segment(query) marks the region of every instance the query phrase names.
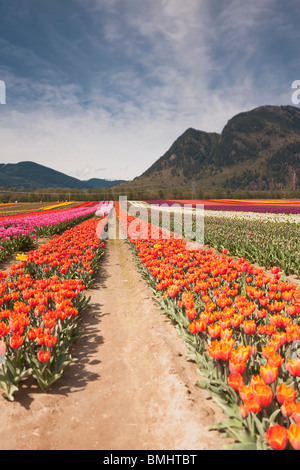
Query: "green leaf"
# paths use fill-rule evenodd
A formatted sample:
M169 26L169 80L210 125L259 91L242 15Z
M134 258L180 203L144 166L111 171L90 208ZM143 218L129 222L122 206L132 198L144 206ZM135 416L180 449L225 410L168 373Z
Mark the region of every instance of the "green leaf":
M278 410L275 410L269 418L270 425L271 424L275 422L275 418L276 418L278 414L281 414L281 410L280 409L276 409Z
M257 450L257 447L255 442L248 442L244 443L238 443L230 444L223 446L224 450Z
M264 439L265 437L265 431L261 422L257 417L256 414L252 413L252 416L254 420L256 427L260 435L260 437Z
M223 430L228 428L232 429L233 428L245 430L244 429L243 423L239 419L235 418L231 418L218 423L211 425L209 429L212 430Z
M198 388L206 389L207 387L207 381L203 380L200 380L196 382L196 386L200 387Z

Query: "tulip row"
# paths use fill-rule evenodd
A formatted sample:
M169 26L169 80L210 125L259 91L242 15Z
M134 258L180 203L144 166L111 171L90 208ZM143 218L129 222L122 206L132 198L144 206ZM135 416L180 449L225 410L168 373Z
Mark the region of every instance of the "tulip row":
M51 207L49 201L48 203L42 202L38 203L21 203L5 204L1 205L0 210L0 220L4 217L9 216L9 218L20 218L27 214L34 215L42 212L46 210L51 210L51 212L57 211L65 208L59 206L67 206L65 203L59 204L61 203L56 203L54 208L54 204L52 204L52 209L48 209ZM81 206L81 203L75 202L76 201L68 203L68 210L71 204L72 208Z
M299 394L300 356L297 347L300 342L300 293L294 284L282 280L280 268L272 267L272 275L267 276L263 270L254 268L244 257L236 261L225 252L217 256L211 249L187 249L187 241L172 236L164 237L164 232L157 228L155 240L153 228L147 221L139 220L139 230L133 233L135 218L126 214L116 203L116 212L121 224L127 218L124 230L131 226L129 241L144 274L163 309L175 322L190 349L190 353L196 361L205 380L199 381L198 385L207 388L228 415L228 420L215 425L212 429L220 429L236 440L232 448L241 449L300 449L300 398Z
M260 223L269 222L289 224L293 223L298 224L300 223L300 214L287 214L251 212L231 211L220 211L209 210L205 209L205 217L223 217L235 220L236 219L241 219L245 222L259 221Z
M215 200L200 199L198 200L171 200L167 201L163 200L147 201L152 204L160 204L162 203L170 205L177 204L196 204L204 206L205 210L222 211L248 212L264 214L300 214L300 200L265 200L267 201L260 200L254 201L256 200L227 200L223 199Z
M79 334L79 314L88 304L85 291L91 284L100 259L104 252L104 244L100 242L96 232L97 225L99 234L105 226L106 218L100 219L89 219L67 230L60 236L56 235L49 242L38 249L20 257L19 262L13 265L8 273L0 273L0 385L7 399L14 400L14 394L18 391L20 382L29 376L33 377L43 391L47 391L52 384L62 375L65 369L73 360L68 350Z
M95 216L102 216L109 215L112 210L114 206L114 202L112 201L105 201L97 208Z
M60 233L68 227L73 226L93 216L98 209L102 206L103 202L99 203L95 203L91 206L83 207L77 207L70 209L63 209L52 211L47 211L30 214L22 215L22 217L7 217L0 220L0 258L3 258L18 250L26 251L32 247L33 240L44 235L52 235L56 233Z
M254 263L269 268L275 265L280 267L283 272L287 275L293 274L300 275L300 223L291 223L277 219L271 220L263 217L251 219L247 218L233 218L219 211L208 211L204 210L204 240L205 244L214 248L221 252L224 248L233 256L243 257ZM169 219L161 219L163 224L166 220L172 231L176 227L177 219L182 217L181 208L179 211L174 208L170 207L170 215ZM197 219L194 213L193 222L191 229L195 234ZM188 233L188 229L184 229L184 235L188 237L194 235Z
M280 267L287 275L292 274L300 275L300 224L288 223L279 223L268 221L233 219L224 216L216 217L205 216L204 223L205 223L204 240L207 245L214 247L220 251L225 248L232 255L246 258L252 262L268 268L275 265Z

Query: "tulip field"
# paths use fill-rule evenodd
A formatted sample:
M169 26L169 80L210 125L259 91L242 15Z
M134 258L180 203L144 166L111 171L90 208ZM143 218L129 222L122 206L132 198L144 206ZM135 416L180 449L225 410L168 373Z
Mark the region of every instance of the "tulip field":
M209 391L228 417L224 422L216 424L212 429L219 429L236 441L232 449L300 449L300 406L299 387L300 365L300 327L299 323L300 303L300 293L295 284L287 281L281 266L271 265L271 275L266 275L265 270L252 265L246 255L260 261L270 262L277 259L287 271L289 259L293 259L292 271L296 272L299 264L298 228L296 224L286 228L286 234L280 225L278 234L276 223L271 226L256 226L256 231L237 218L239 230L252 231L257 235L252 247L241 232L233 244L228 235L228 230L238 230L232 220L224 227L225 222L224 213L217 218L205 220L205 239L222 251L217 254L210 248L187 249L187 239L164 235L164 228L157 227L157 238L149 237L154 228L147 221L141 220L136 235L131 233L128 239L144 277L148 282L155 297L164 311L176 324L190 350L190 354L197 363L202 377L198 385ZM135 216L128 216L115 204L120 222L126 220L125 229L134 222ZM266 249L265 258L254 257L260 245L261 252ZM285 248L287 253L287 260L277 254ZM278 257L272 258L273 243ZM240 251L246 256L238 258ZM290 253L291 246L297 251ZM265 244L261 243L265 236Z
M205 220L204 241L206 245L213 247L221 252L226 248L228 255L244 257L249 261L260 265L269 268L275 265L280 267L285 274L295 274L300 276L300 204L295 202L290 206L286 204L281 206L279 203L273 207L274 213L267 204L255 205L245 205L245 212L241 204L224 204L224 206L208 204L204 201L199 201L204 206ZM155 201L155 204L165 203L167 201ZM189 201L192 202L196 205L198 201ZM256 212L251 212L254 206ZM171 201L169 203L171 211Z
M106 216L112 206L107 202L80 205L70 210L66 209L61 212L34 214L9 219L5 218L2 222L2 229L5 233L3 245L17 249L19 240L35 237L45 233L54 233L49 242L34 250L16 256L16 263L11 266L9 272L0 272L0 311L1 315L0 328L0 386L6 399L13 400L21 381L30 376L34 378L41 389L45 392L62 375L64 370L73 360L68 350L79 334L78 323L80 313L88 303L85 292L90 285L104 250L104 245L96 234L96 228L104 229L106 222ZM3 253L11 252L4 247ZM55 233L64 229L62 234ZM102 213L96 216L97 211Z
M192 247L188 236L180 237L174 231L174 212L170 230L132 214L130 202L126 209L116 201L93 201L86 203L46 206L37 210L0 216L0 259L22 250L8 272L0 272L0 386L6 399L13 401L22 381L30 376L45 393L75 359L70 353L71 347L80 334L80 317L89 302L88 293L105 251L110 249L104 235L106 227L114 217L156 302L177 328L199 370L198 386L206 390L223 410L227 419L211 427L234 440L231 449L282 450L300 450L300 292L297 281L300 274L300 201L255 201L204 201L204 245ZM45 235L49 236L48 242L32 250L32 242ZM154 202L141 202L146 208ZM157 203L167 202L171 208L171 201L155 201Z
M96 211L98 204L94 202L92 203L79 204L71 208L67 205L53 205L44 207L34 212L18 212L11 215L0 215L0 259L17 250L25 250L32 246L32 241L39 236L56 234L62 231L68 226L76 224L80 221L82 221Z

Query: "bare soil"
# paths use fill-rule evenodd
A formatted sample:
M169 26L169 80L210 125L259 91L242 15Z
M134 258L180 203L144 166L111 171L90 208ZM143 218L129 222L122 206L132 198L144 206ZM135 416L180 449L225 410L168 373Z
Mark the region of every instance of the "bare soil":
M16 257L20 254L26 254L29 252L27 251L17 251L2 259L0 259L0 272L7 272L10 270L11 266L20 262ZM52 236L43 236L45 237L41 237L37 238L33 246L29 251L32 251L37 249L42 245L46 244L50 240L52 239Z
M0 450L218 450L229 441L216 431L208 431L211 425L224 419L221 409L210 399L208 393L195 385L199 377L197 365L187 356L187 348L175 328L154 302L150 290L140 275L128 246L124 240L109 240L94 287L90 290L91 302L89 307L82 315L82 335L73 346L72 355L77 359L47 393L43 393L32 380L24 381L13 403L0 398Z

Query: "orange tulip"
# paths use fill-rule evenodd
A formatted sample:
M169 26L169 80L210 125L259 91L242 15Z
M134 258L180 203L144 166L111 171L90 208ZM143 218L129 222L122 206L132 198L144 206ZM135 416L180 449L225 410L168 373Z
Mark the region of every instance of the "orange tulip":
M265 407L269 406L272 400L273 396L272 389L268 385L258 384L260 383L253 385L253 394L255 399L260 406Z
M219 359L224 360L228 360L230 357L231 352L234 346L235 341L231 339L224 339L219 341Z
M286 291L282 292L282 297L285 302L286 300L286 302L291 300L293 296L293 292L291 291Z
M221 319L220 321L220 325L223 330L228 329L231 327L231 318L226 318L228 319Z
M293 376L300 376L300 359L293 359L288 358L287 361L287 369L289 373Z
M244 386L244 380L241 374L237 373L237 374L230 373L228 377L228 383L232 389L233 388L235 390L239 390L240 388Z
M189 319L194 320L196 317L197 313L196 308L186 308L186 314Z
M5 322L0 322L0 337L5 336L9 333L10 329L9 325L6 325Z
M287 432L289 441L292 446L295 450L300 450L300 423L296 424L298 425L291 424L288 431Z
M12 299L14 300L18 300L20 295L20 292L13 292L11 295Z
M270 427L266 433L265 432L265 437L269 445L275 450L283 450L285 449L287 445L288 439L287 428L283 427L278 424L275 425Z
M258 413L261 411L262 407L257 401L254 397L252 398L246 399L244 400L244 404L248 410L250 412L254 413Z
M215 324L209 325L207 329L207 330L209 334L213 339L218 337L219 335L220 337L221 329L220 324L216 323Z
M198 332L204 332L206 329L206 322L201 320L199 320L195 322L196 326Z
M300 340L300 326L295 324L296 325L289 325L286 329L286 338L288 342L292 342L295 341Z
M250 383L252 386L252 387L257 384L260 384L265 385L265 383L263 379L262 379L260 375L255 375L257 376L252 376L251 379Z
M256 325L254 320L247 320L248 321L244 321L243 325L244 331L246 334L254 334L256 330Z
M44 338L44 344L49 348L51 348L55 346L57 342L57 337L55 336L49 335L51 334L46 334Z
M236 375L237 374L243 374L243 371L244 373L246 367L246 363L244 362L236 362L232 360L229 360L229 368L232 373Z
M276 327L274 325L268 324L264 324L266 325L259 325L257 328L257 330L259 334L265 334L269 336L275 335L273 334L276 333Z
M17 349L23 344L24 338L23 336L19 336L14 334L13 335L10 339L10 345L13 349Z
M246 386L247 385L243 385L243 386L239 388L238 393L239 391L239 395L242 401L244 402L253 398L254 397L253 393L253 389L252 385Z
M223 329L225 330L221 330L220 335L221 339L231 339L233 332L232 330L228 329Z
M192 334L196 334L198 332L197 327L195 322L193 322L188 325L188 329Z
M284 402L280 407L282 415L286 418L290 418L295 410L295 406L294 402L288 403L289 402Z
M262 310L257 310L256 314L257 318L265 318L267 315L267 310L265 309L260 309Z
M205 306L205 311L208 312L213 312L216 306L214 302L208 302Z
M238 328L241 324L243 322L244 316L241 314L235 314L232 318L231 322L231 326L234 328Z
M287 314L292 316L296 315L297 311L296 312L296 307L293 305L288 305L287 307L286 305L286 310Z
M229 340L225 339L224 340L214 341L207 345L207 349L209 353L214 359L219 360L228 360L230 356L232 348L233 348L234 344L234 340L230 339Z
M249 358L251 355L251 346L249 345L243 346L245 345L239 345L236 350L232 350L231 355L231 359L237 362L246 362Z
M262 354L267 360L270 357L275 355L277 351L274 344L268 344L264 347L263 345L262 348Z
M264 297L262 298L261 299L260 297L259 302L262 307L266 307L268 303L268 299ZM267 311L263 309L263 311L267 313Z
M277 354L279 355L274 354L268 358L268 362L271 366L279 368L283 364L284 360L284 359L281 355Z
M270 365L268 362L265 366L260 366L260 375L266 384L270 385L271 384L278 378L278 368Z
M290 403L294 402L297 396L297 391L292 388L294 387L290 386L288 388L284 382L282 382L276 389L276 395L277 399L280 404L286 403Z

